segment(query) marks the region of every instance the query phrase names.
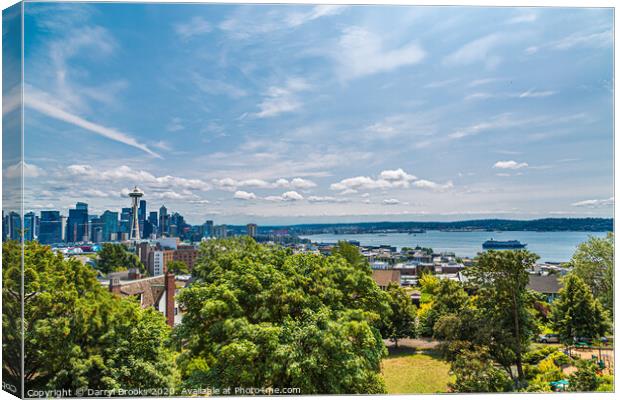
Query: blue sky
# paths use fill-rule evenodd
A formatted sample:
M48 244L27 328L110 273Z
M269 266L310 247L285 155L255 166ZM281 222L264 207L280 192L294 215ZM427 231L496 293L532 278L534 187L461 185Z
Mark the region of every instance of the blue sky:
M77 201L88 201L93 214L130 205L125 192L138 183L152 210L164 204L194 224L209 219L227 223L281 223L373 220L451 220L495 217L524 219L565 216L613 216L613 152L612 9L598 9L359 6L292 6L27 3L25 21L25 119L27 209L66 209Z

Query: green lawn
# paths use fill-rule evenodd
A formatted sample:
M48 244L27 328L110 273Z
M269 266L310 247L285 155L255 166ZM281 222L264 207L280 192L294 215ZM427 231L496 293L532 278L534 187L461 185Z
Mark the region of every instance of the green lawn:
M449 375L449 364L431 355L433 353L421 353L413 354L410 352L398 352L401 354L392 354L383 361L382 372L387 388L388 394L406 394L429 393L447 392L448 384L453 380Z

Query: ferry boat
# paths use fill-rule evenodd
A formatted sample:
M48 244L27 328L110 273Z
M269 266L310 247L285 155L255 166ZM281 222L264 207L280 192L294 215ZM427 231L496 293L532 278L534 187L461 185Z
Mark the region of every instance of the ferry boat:
M497 241L492 239L485 241L482 245L482 249L524 249L527 245L520 242L516 240L504 241Z

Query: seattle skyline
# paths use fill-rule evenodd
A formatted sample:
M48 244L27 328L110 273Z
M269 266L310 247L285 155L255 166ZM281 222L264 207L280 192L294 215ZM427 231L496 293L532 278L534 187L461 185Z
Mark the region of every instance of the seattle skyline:
M87 201L93 214L128 206L128 192L137 184L151 206L164 204L197 225L210 218L229 224L479 219L484 218L613 217L613 117L612 46L613 9L484 8L468 7L213 5L27 3L25 9L25 165L25 210L69 209L78 201ZM16 172L5 168L5 180Z

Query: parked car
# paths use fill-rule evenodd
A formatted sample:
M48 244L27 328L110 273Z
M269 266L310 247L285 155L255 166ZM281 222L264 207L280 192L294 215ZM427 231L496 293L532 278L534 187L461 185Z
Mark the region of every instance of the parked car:
M608 338L603 336L603 337L598 338L598 340L593 338L587 337L575 337L574 340L575 343L585 343L589 345L593 345L593 342L599 342L602 344L606 344L610 341L609 340Z
M560 343L560 338L558 334L546 334L544 335L539 335L538 341L541 343Z

